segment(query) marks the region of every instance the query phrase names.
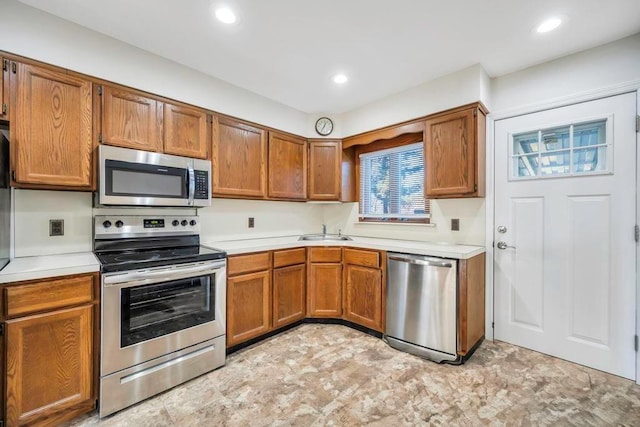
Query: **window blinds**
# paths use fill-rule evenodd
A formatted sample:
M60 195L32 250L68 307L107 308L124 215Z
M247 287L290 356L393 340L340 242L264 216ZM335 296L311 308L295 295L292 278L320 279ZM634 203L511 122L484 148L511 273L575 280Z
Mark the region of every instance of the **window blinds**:
M367 153L360 154L360 217L366 219L416 219L429 218L428 204L424 198L424 165L423 142Z

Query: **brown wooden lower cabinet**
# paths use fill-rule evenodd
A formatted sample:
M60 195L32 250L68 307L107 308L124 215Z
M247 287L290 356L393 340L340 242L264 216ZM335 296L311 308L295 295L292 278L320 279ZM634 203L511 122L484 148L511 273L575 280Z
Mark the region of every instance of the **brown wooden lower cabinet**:
M345 281L345 297L344 318L349 321L359 324L378 331L382 332L382 295L383 291L382 282L382 272L380 269L355 265L347 264L344 271Z
M273 328L278 328L305 318L306 294L305 290L306 278L306 265L297 265L273 269Z
M307 300L308 307L307 308L308 316L315 318L340 318L342 315L342 263L310 263L307 290L308 295Z
M271 283L270 270L240 275L228 278L227 283L227 348L252 338L262 335L270 330L271 314Z
M0 287L4 302L0 316L5 325L4 358L4 399L3 412L7 426L33 425L57 425L95 408L97 394L98 312L98 274L85 274L9 284Z
M458 354L464 356L484 337L485 331L485 254L483 253L472 258L459 261L458 268Z

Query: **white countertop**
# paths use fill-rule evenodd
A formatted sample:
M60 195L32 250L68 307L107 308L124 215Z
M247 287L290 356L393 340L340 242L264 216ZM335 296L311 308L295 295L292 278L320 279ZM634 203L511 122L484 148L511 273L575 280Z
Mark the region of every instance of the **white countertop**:
M95 272L100 271L100 263L92 252L40 256L14 258L0 273L0 283L7 283L76 274Z
M349 236L354 240L348 241L299 241L297 236L293 236L227 241L208 241L201 243L205 246L226 251L228 255L289 248L317 246L344 246L423 255L457 259L468 259L485 252L485 248L480 246L463 245L428 242Z

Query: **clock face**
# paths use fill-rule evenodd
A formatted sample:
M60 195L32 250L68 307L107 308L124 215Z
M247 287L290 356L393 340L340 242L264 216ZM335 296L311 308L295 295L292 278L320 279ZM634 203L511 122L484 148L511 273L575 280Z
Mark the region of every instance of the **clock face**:
M324 117L322 117L317 120L315 127L317 133L323 136L326 136L330 134L333 130L333 123L330 118Z

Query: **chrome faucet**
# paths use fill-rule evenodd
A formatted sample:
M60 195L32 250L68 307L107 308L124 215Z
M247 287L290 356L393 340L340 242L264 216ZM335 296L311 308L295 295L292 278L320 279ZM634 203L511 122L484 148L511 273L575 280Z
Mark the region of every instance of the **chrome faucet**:
M326 224L322 224L322 234L324 235L328 234L326 232Z

